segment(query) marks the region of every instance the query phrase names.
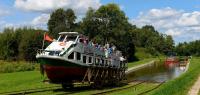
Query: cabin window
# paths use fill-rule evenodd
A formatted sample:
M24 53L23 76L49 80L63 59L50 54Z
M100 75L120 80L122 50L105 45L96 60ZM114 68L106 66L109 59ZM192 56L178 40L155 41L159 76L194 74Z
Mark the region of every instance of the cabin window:
M86 63L86 56L83 56L83 63Z
M92 63L92 57L89 57L89 62L87 63Z
M68 36L66 40L67 41L75 41L77 37L78 36Z
M97 61L100 65L100 59L96 59L99 61Z
M106 59L105 61L105 65L107 66L108 65L108 61Z
M101 63L102 61L102 65L104 65L104 60L102 59Z
M78 51L77 54L77 60L81 60L81 55Z
M68 57L68 59L74 59L74 52L72 52Z
M63 42L64 38L65 40L65 35L60 35L59 39L58 40L59 42Z

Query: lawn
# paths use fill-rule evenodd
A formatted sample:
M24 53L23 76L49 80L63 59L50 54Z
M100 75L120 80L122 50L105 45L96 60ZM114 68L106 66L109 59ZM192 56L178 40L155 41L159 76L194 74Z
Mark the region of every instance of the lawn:
M187 72L183 74L179 77L173 80L171 80L162 85L161 87L155 90L148 94L151 95L186 95L191 87L195 82L200 74L200 66L199 61L200 63L200 58L192 58L190 62L190 66Z
M0 74L0 93L4 92L13 91L28 89L39 88L54 86L53 84L44 84L42 81L42 77L39 71L25 71L27 72L22 72L6 73Z

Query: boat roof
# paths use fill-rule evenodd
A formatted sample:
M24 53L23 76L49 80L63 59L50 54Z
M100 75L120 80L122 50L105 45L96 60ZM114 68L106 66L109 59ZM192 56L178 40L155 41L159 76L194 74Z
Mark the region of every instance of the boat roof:
M60 32L59 35L65 34L68 35L78 35L80 33L76 32Z

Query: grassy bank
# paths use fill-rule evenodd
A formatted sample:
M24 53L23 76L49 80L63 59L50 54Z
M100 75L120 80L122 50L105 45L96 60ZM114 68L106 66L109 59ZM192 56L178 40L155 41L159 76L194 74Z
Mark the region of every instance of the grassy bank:
M28 71L39 70L39 64L29 62L21 61L13 61L9 62L11 61L6 61L0 60L0 73L9 73L13 72Z
M48 87L53 85L51 84L46 84L42 83L42 77L39 71L25 71L27 72L22 72L6 73L0 74L0 92L14 91L19 90L30 89L42 87Z
M200 73L200 66L199 61L200 63L200 58L193 58L190 62L190 66L187 72L183 74L179 77L173 80L169 81L165 83L159 88L155 90L148 94L153 95L186 95L191 87L197 79Z

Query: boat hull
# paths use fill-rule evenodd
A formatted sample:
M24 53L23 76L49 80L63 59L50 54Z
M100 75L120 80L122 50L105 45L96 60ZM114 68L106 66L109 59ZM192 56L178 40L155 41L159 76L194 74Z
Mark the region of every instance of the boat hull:
M63 83L67 82L80 81L82 80L84 76L87 69L86 68L78 67L74 67L58 66L54 66L44 65L44 68L47 76L53 84L54 83Z
M69 62L71 61L64 60L57 58L43 57L39 57L37 58L40 64L42 64L42 65L47 76L50 81L50 82L55 83L71 83L73 81L81 81L83 78L87 70L87 66L82 65L77 63Z

